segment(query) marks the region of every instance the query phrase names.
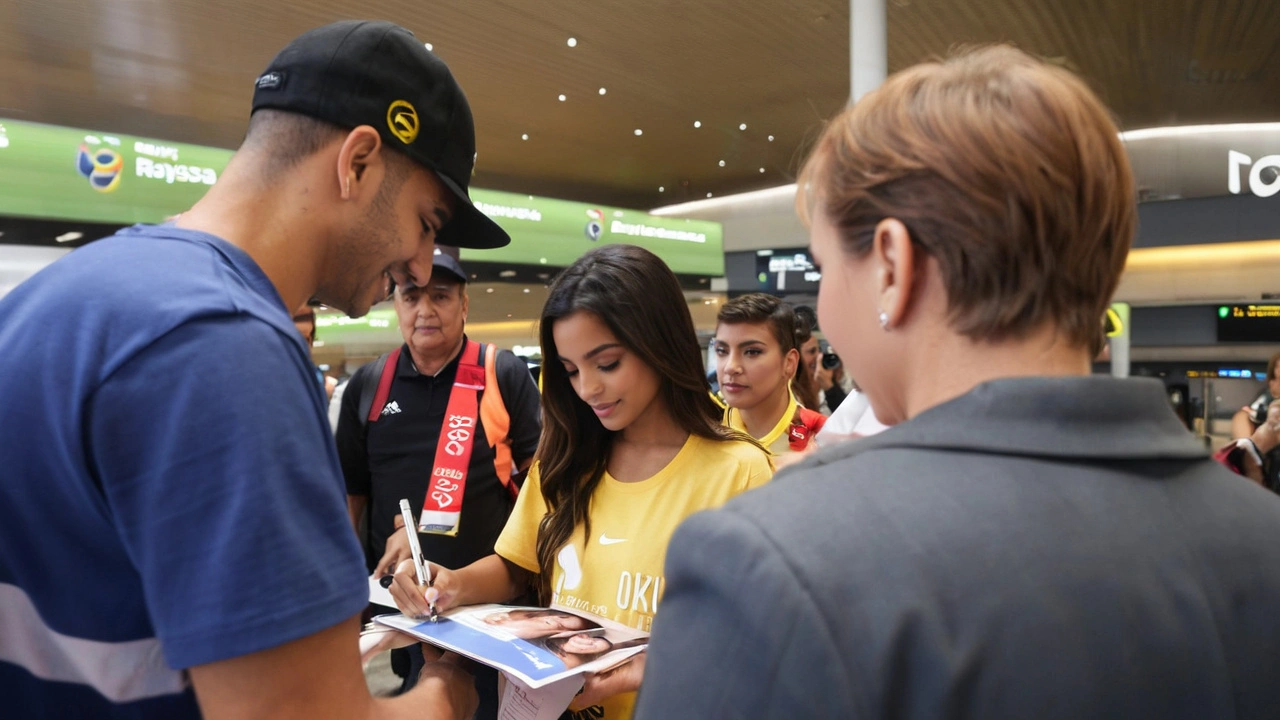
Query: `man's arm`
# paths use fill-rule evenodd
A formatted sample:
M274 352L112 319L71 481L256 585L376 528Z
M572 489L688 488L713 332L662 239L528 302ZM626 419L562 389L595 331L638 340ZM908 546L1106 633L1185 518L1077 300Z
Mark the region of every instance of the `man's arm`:
M358 618L352 619L273 649L190 668L190 675L204 717L211 720L253 718L298 719L322 717L389 720L394 718L438 720L470 718L477 703L472 677L456 665L447 661L429 662L415 689L394 699L374 699L370 695L361 672L357 646Z
M696 514L679 528L670 542L665 571L667 587L651 635L646 669L635 715L636 720L660 720L673 717L758 718L858 717L846 667L820 611L807 594L806 587L821 584L821 578L799 578L764 529L739 514L722 510Z
M337 426L334 435L348 496L362 496L366 498L370 495L371 478L366 441L366 428L365 419L359 416L359 405L365 382L369 382L370 366L366 365L358 369L349 380L342 394ZM359 522L353 521L358 529Z
M358 534L363 519L368 502L368 495L353 495L347 494L347 505L348 511L353 527Z

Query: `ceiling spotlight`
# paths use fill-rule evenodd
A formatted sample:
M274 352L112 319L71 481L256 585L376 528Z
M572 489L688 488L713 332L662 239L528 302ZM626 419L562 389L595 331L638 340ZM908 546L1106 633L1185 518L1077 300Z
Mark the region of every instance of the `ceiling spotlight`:
M709 192L706 195L707 198L712 198L713 196L713 194Z
M433 44L431 43L425 43L425 48L429 51L433 51Z
M695 129L696 128L700 128L701 126L701 122L699 121L694 121L693 125Z
M759 173L763 174L764 173L766 172L765 168L761 167L760 169L759 167Z
M665 192L665 187L663 186L659 186L658 190L661 194L661 192Z
M515 277L517 273L515 270L504 270L499 273L499 277L506 278Z
M634 130L634 134L637 136L641 136L643 133L642 129L638 128Z
M508 318L511 318L513 314L509 313L505 316Z
M527 141L529 138L528 134L522 134L521 137L522 140Z
M720 160L718 163L718 166L721 167L725 167L725 163L726 164L724 160Z
M562 102L566 101L566 95L562 94L558 94L558 100Z
M605 95L607 92L606 88L602 87L600 87L598 92L601 96Z
M769 135L768 137L768 141L771 142L775 141L774 140L774 136L773 135Z
M578 41L573 37L569 37L567 41L567 45L571 48L576 47Z
M70 231L55 237L55 240L60 243L71 242L83 238L83 233L76 231Z
M523 288L523 293L527 294L531 291L530 290L529 288Z
M745 131L747 128L747 124L743 123L739 125L740 132L741 131Z
M486 293L492 293L494 292L494 288L490 287L488 288L486 288Z

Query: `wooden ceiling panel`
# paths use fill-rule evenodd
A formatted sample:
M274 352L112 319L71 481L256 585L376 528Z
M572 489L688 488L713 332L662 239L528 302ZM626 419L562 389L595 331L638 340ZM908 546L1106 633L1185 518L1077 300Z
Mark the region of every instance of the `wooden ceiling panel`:
M469 0L388 0L365 11L406 25L448 62L472 101L480 152L476 183L481 186L640 208L789 182L802 153L826 119L848 100L848 0L651 0ZM228 147L237 146L247 121L252 81L279 48L305 29L353 15L351 3L328 0L0 0L0 116ZM1006 40L1074 68L1098 90L1126 127L1280 119L1280 2L1268 0L887 0L890 71L961 45Z

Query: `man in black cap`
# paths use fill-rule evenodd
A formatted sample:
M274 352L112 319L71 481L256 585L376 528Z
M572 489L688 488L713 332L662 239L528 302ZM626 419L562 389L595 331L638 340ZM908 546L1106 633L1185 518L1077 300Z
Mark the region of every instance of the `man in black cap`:
M411 557L398 502L408 498L415 519L426 509L427 531L418 533L422 550L429 561L455 570L490 555L510 513L521 476L531 463L540 435L540 394L525 363L509 351L469 339L464 332L468 311L467 276L458 260L437 250L430 279L424 286L397 285L392 297L404 345L355 372L343 396L336 437L354 527L367 524L368 570L380 575L392 575L398 562ZM487 667L476 670L480 702L479 718L497 717L497 674ZM413 658L405 687L412 687L422 658L415 647L403 652Z
M357 660L358 615L368 602L364 563L345 510L339 462L327 429L324 394L289 312L312 297L359 317L397 285L426 284L435 241L470 247L498 247L508 236L473 207L466 193L476 151L470 109L447 67L406 30L384 22L343 22L304 34L279 54L256 83L250 125L243 145L208 195L169 226L135 227L71 253L0 299L0 568L0 684L0 696L19 713L45 717L226 718L263 717L466 717L475 706L470 677L447 659L429 662L414 692L390 701L370 698Z

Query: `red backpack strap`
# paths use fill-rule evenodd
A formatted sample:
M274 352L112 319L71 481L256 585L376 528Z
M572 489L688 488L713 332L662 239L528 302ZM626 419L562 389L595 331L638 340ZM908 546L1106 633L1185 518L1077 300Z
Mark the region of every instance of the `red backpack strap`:
M368 423L377 422L387 401L398 363L402 348L398 347L389 354L379 379L376 393L367 418Z

